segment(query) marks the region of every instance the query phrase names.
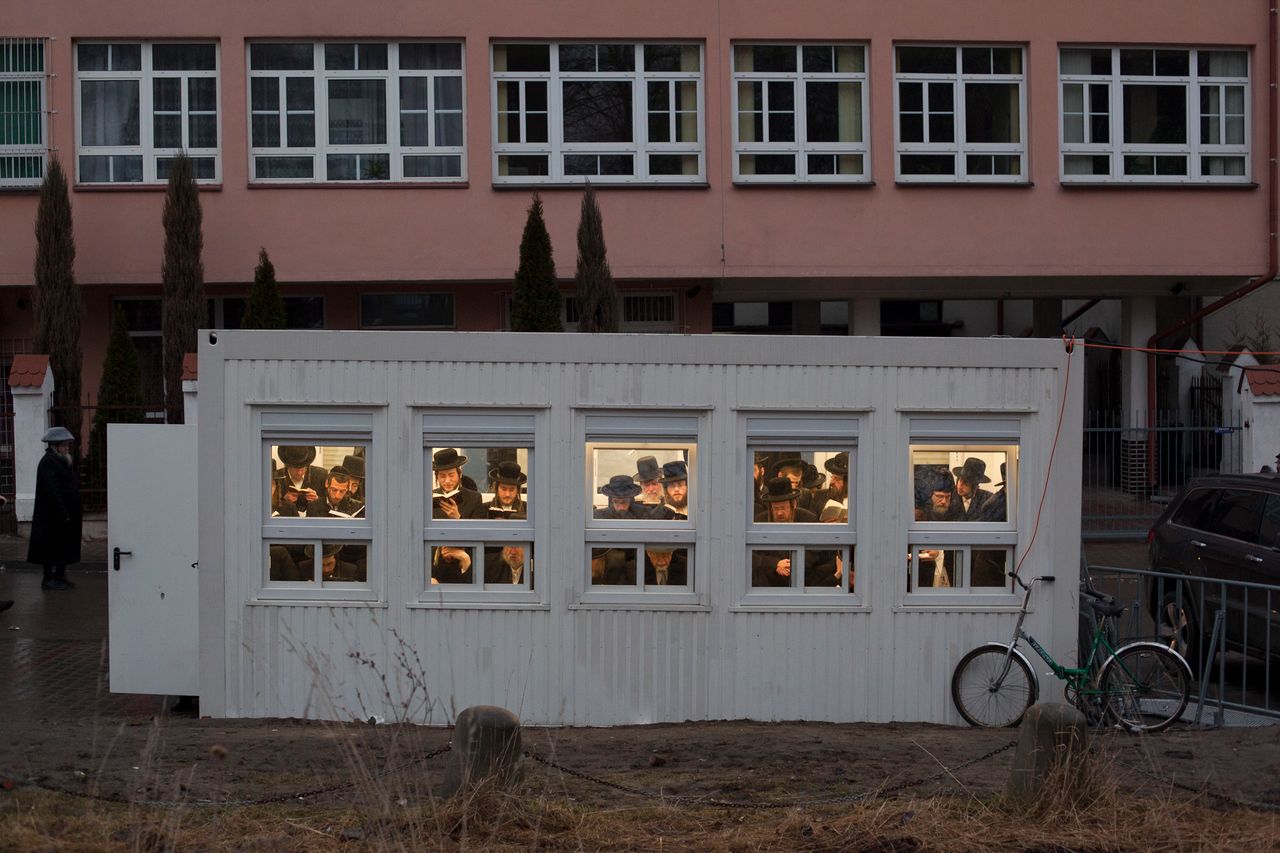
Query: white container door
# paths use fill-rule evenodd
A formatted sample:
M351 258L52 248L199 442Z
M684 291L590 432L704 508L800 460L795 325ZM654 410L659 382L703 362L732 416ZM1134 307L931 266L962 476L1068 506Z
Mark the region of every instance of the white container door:
M112 424L108 428L108 567L110 688L111 692L196 696L199 692L198 614L197 551L197 426Z

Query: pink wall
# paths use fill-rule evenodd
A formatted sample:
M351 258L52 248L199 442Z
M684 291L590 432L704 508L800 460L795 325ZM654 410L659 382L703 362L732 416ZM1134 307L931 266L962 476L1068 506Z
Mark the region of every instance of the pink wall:
M973 276L1006 279L1016 294L1020 279L1050 276L1249 276L1266 268L1266 189L1062 189L1058 183L1057 47L1060 42L1253 46L1254 50L1252 173L1266 183L1266 3L1242 0L1088 0L1067 4L980 0L961 3L906 0L795 2L680 0L532 3L474 0L468 3L340 2L207 3L176 0L157 15L155 3L127 0L105 5L54 1L12 5L1 28L5 35L52 35L53 142L68 162L74 153L71 45L76 38L208 37L221 39L223 185L204 194L206 278L211 283L249 281L259 244L268 247L282 282L507 281L514 270L529 192L491 188L489 46L490 38L692 38L705 40L707 188L601 189L612 270L620 279ZM256 37L355 37L465 37L469 187L463 188L248 188L244 40ZM867 188L732 187L728 46L733 39L866 39L870 44L871 159L875 186ZM895 40L1009 41L1027 45L1031 188L897 187L893 175L892 46ZM79 190L73 196L78 242L77 278L85 285L159 282L162 191ZM0 286L26 286L32 278L34 195L0 194ZM579 193L547 189L543 194L560 273L571 276ZM1064 297L1088 288L1078 283L1062 285ZM477 308L492 315L495 299Z

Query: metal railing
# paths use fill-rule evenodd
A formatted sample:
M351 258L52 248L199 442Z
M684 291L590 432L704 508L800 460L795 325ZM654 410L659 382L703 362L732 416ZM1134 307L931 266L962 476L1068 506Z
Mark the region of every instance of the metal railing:
M1154 639L1176 650L1186 658L1196 679L1188 709L1189 721L1221 726L1228 722L1250 724L1275 723L1280 715L1280 586L1118 567L1090 566L1088 571L1095 590L1115 596L1127 609L1115 622L1120 640Z

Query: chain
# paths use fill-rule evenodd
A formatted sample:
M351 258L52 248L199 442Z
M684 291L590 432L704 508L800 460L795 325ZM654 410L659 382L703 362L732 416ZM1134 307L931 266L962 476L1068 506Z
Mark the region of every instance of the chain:
M113 794L97 794L78 791L47 783L39 779L31 779L26 784L51 792L83 799L138 806L169 808L188 806L215 807L238 807L268 805L318 797L354 787L358 783L349 781L298 792L253 799L223 800L137 800ZM423 755L397 765L390 766L376 774L373 778L383 778L440 756L450 751L452 747L451 743Z
M1260 811L1280 813L1280 803L1256 801L1239 798L1230 795L1199 788L1173 779L1162 778L1146 768L1136 763L1125 763L1126 769L1135 770L1160 784L1166 784L1183 791L1204 796L1242 808L1246 808Z
M571 776L634 796L660 800L684 806L766 810L854 803L875 798L885 797L903 790L932 782L1003 753L1017 745L1015 740L951 768L945 768L938 773L886 787L834 797L792 801L771 801L747 802L724 800L713 797L696 797L674 794L658 794L595 776L564 765L530 750L523 751L525 757Z

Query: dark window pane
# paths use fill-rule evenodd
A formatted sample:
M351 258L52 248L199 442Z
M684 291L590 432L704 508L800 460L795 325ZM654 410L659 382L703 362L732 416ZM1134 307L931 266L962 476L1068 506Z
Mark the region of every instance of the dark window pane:
M416 156L405 156L403 160L404 176L408 178L428 178L461 177L461 158L455 155L445 156L432 155L426 156Z
M600 160L600 175L622 176L634 174L633 156L629 155L601 155Z
M966 172L970 175L1000 175L1007 176L1020 174L1020 157L1016 155L968 155L966 159Z
M897 70L902 73L919 73L923 74L944 73L956 73L956 50L952 47L924 46L899 46L897 50Z
M422 70L461 69L461 45L456 43L406 43L399 46L399 65L402 70Z
M549 45L543 44L509 44L497 47L505 52L506 64L506 70L514 72L527 71L544 72L550 69L549 54Z
M205 44L155 44L152 48L152 65L154 70L216 70L216 52L214 44Z
M81 144L87 146L138 145L140 139L139 116L139 80L81 80Z
M635 71L635 49L632 44L620 45L598 45L599 72L624 72Z
M401 137L401 145L411 147L429 145L429 131L430 123L429 116L425 113L407 113L400 116Z
M905 175L955 175L955 163L953 155L948 154L928 155L909 155L905 154L900 156L901 173Z
M299 297L283 296L286 320L286 327L292 329L320 329L324 327L324 298L317 296Z
M665 113L650 113L648 121L648 138L650 142L670 142L670 125L669 116Z
M348 155L328 155L326 165L326 178L331 181L352 181L357 179L359 164L357 155L350 154Z
M363 70L384 70L388 68L387 52L387 45L383 43L363 43L358 45L357 57L358 67Z
M402 77L400 81L400 101L399 106L401 110L426 110L428 106L429 84L429 79L424 77Z
M822 73L834 73L834 53L832 45L819 45L802 47L802 67L805 72Z
M562 72L596 72L596 44L567 44L559 46L559 67Z
M794 175L796 171L794 155L772 154L759 154L755 155L747 155L754 160L754 169L752 173L759 175Z
M79 71L104 71L108 69L108 44L94 44L82 43L77 46L77 66Z
M563 159L564 174L574 176L594 176L599 174L599 164L597 155L565 155Z
M550 173L547 155L500 155L499 160L499 174L515 177L528 176L546 176Z
M435 81L435 108L439 110L462 110L462 79L458 77L438 77Z
M1155 55L1155 71L1158 76L1189 76L1189 52L1184 50L1156 50Z
M308 148L315 145L315 119L313 114L289 114L287 118L287 136L288 140L287 147L294 148Z
M794 84L789 81L774 81L768 83L768 110L773 111L793 111L795 106L795 99Z
M158 78L153 80L153 110L157 112L180 112L182 107L182 82L180 78L174 77Z
M154 144L156 148L182 148L182 120L181 115L155 115L153 124Z
M1280 546L1280 495L1272 494L1267 497L1259 537L1260 544L1270 547Z
M1018 86L1014 84L985 84L967 83L965 87L966 141L970 143L1015 143L1020 141L1020 115Z
M1155 70L1154 59L1154 52L1149 49L1121 49L1120 54L1120 74L1125 75L1132 75L1149 76L1153 75Z
M193 176L198 180L213 180L215 176L215 169L214 158L192 158ZM169 157L157 158L156 164L157 178L163 181L167 181L173 160Z
M1104 143L1109 142L1109 115L1095 115L1090 117L1090 124L1091 142L1098 143Z
M336 145L386 144L386 103L385 80L329 80L329 143Z
M793 113L788 113L769 112L769 142L790 142L795 140L795 118Z
M328 44L324 45L325 68L329 70L354 70L356 66L356 45L351 43L343 44Z
M547 83L540 81L530 81L525 84L525 90L526 110L533 112L547 112Z
M930 114L929 119L929 142L937 143L942 142L954 142L954 115L947 113L941 114Z
M141 69L141 46L137 44L113 44L110 51L111 57L110 64L111 70L120 71L137 71Z
M278 147L280 143L279 133L280 128L278 115L270 114L256 114L251 117L252 139L251 143L253 147Z
M644 45L644 57L645 71L681 71L681 59L683 47L679 45Z
M670 105L670 86L665 82L650 82L647 87L647 96L648 109L651 111L664 111L669 109Z
M1124 113L1124 142L1137 144L1185 144L1187 140L1186 87L1181 85L1131 85L1125 85L1123 93Z
M1146 176L1155 175L1155 158L1147 155L1127 155L1123 158L1124 166L1124 174L1129 175Z
M1208 532L1252 543L1257 541L1265 498L1265 494L1261 492L1236 489L1225 489L1209 514L1205 528Z
M751 53L753 65L750 70L758 72L790 72L796 69L796 47L789 45L756 45L751 47Z
M188 78L188 108L193 111L208 112L215 111L217 106L216 93L216 79L205 77Z
M899 118L899 137L901 142L924 142L924 129L923 116L918 114L902 114Z
M259 179L286 179L311 178L313 174L313 158L308 157L255 157L255 176Z
M285 80L286 101L286 108L291 111L314 111L315 97L315 92L313 80L309 78L290 77Z
M398 293L394 294L361 294L361 327L368 328L435 326L452 326L454 322L454 295L449 293Z
M588 142L631 142L633 138L632 117L632 84L627 82L593 81L565 81L563 85L563 117L564 141L569 143Z
M1020 74L1022 70L1022 51L1018 48L992 48L992 74Z
M807 170L810 175L831 175L835 174L836 159L834 155L821 154L823 155L808 155L807 160Z
M988 48L962 48L962 69L964 74L992 74L992 50Z
M1175 524L1195 528L1201 528L1210 516L1210 512L1220 492L1214 489L1199 489L1192 491L1186 496L1173 515L1171 521Z
M250 48L250 67L254 70L312 70L314 59L313 48L311 44L253 44Z
M954 86L950 83L937 82L928 84L928 103L930 112L954 112Z
M650 155L649 160L649 171L651 175L669 175L696 174L698 160L697 155L681 154L671 155ZM689 168L685 169L687 163Z
M129 331L136 332L162 331L162 312L161 299L118 299L113 301L115 307L121 309L125 314Z
M1187 175L1187 157L1178 155L1156 156L1156 174L1164 176Z
M920 112L923 108L923 84L915 82L901 82L898 87L899 97L899 109L903 111Z
M463 142L463 122L461 113L445 113L437 115L435 120L436 136L436 145L445 146L461 146Z
M526 137L525 141L533 143L546 142L548 139L548 119L545 113L539 114L529 114L526 118Z

